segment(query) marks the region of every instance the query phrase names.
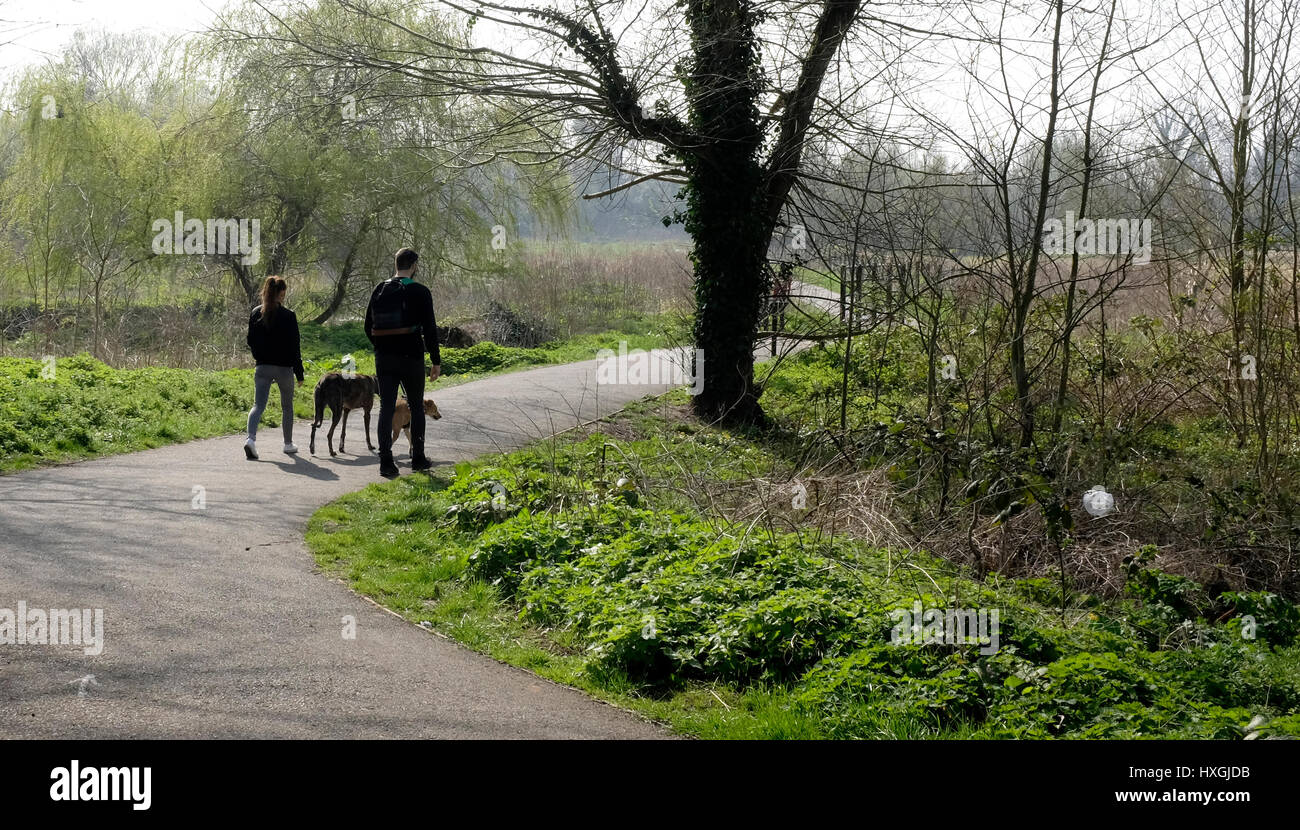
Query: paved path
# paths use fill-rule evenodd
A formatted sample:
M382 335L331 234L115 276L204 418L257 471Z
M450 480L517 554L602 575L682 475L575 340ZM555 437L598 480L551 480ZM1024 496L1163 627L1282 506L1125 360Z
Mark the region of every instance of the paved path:
M838 313L840 306L840 300L838 291L812 284L795 281L791 286L791 295L793 299L812 305L832 313Z
M657 738L669 733L632 715L455 645L393 616L319 574L302 540L306 522L317 507L378 480L376 457L364 451L360 413L352 413L347 454L331 459L319 435L316 458L306 455L310 425L299 421L294 437L303 454L293 459L279 453L279 429L262 428L259 463L244 461L241 437L225 437L0 477L0 608L103 608L106 643L101 654L87 657L78 646L0 645L0 738L416 738ZM517 446L609 412L668 386L597 385L595 361L510 374L433 392L444 418L429 424L427 451L435 463L446 464ZM343 639L341 621L346 614L356 617L357 639ZM403 437L396 455L405 475L409 472ZM195 486L203 487L206 509L194 509Z

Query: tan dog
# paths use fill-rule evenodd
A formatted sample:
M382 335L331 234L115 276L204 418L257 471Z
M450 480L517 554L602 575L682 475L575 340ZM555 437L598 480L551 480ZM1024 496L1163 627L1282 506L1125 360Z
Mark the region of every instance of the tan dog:
M409 444L410 438L409 427L411 420L411 412L408 401L403 398L397 401L394 412L392 438L395 443L399 433L404 433ZM424 402L424 414L436 420L442 417L435 403L432 399L426 398Z

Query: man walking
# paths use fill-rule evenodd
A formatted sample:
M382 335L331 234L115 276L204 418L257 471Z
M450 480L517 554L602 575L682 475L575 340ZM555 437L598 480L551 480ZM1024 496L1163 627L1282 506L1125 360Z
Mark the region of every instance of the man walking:
M425 420L422 403L425 383L424 353L427 349L431 362L427 377L434 382L440 375L440 353L432 298L428 288L414 281L418 254L410 248L403 248L395 254L395 276L379 284L372 293L365 316L365 331L374 347L380 399L378 434L381 477L392 478L399 474L392 455L392 426L399 384L411 406L410 447L413 472L429 469L433 464L424 454Z

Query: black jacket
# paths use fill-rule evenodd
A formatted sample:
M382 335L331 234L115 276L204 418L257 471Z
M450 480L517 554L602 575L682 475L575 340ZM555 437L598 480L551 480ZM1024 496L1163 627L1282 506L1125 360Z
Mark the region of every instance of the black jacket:
M262 324L262 308L259 304L251 313L248 328L247 343L257 364L292 367L299 382L305 378L301 356L298 321L293 311L283 306L279 307L269 327Z
M366 312L364 329L377 354L386 354L409 357L422 357L426 350L433 365L441 364L436 321L431 294L426 286L414 281L410 282L404 289L408 294L407 305L408 325L420 327L420 331L404 334L373 336L372 308L375 297L388 281L380 283L373 291Z

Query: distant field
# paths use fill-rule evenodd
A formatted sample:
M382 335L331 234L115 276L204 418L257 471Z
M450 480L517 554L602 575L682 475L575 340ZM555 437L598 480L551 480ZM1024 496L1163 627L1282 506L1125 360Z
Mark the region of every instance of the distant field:
M481 333L476 337L516 345L568 340L609 331L644 333L646 322L689 313L691 277L686 248L669 242L581 242L522 240L489 269L454 274L425 273L420 276L433 292L439 325L467 326ZM66 274L63 288L51 296L49 312L21 269L0 270L0 356L38 357L48 353L66 355L87 352L119 368L161 365L189 368L226 369L240 365L248 303L239 291L232 297L229 273L188 262L165 268L152 262L129 283L113 287L105 294L97 339L93 303L71 288L77 284ZM331 277L314 268L288 270L289 302L305 328L329 305L335 291ZM379 271L352 280L338 309L326 323L324 339L347 340L349 327L361 319L372 285L386 273ZM542 335L535 340L517 341L482 333L497 308L516 316Z

